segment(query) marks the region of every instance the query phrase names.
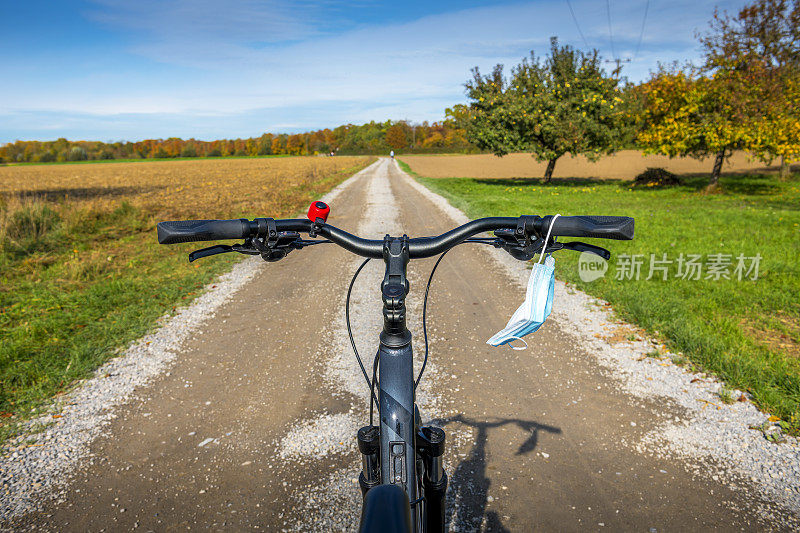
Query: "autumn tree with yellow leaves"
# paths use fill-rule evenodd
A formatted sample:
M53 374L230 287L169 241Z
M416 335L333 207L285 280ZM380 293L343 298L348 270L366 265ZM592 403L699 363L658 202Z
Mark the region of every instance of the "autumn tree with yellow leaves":
M618 149L625 132L626 120L617 72L608 75L603 71L597 50L587 53L565 46L560 46L555 36L551 41L550 55L543 59L532 55L513 68L509 79L504 78L502 65L497 65L489 75L482 76L477 67L473 70L473 79L465 84L470 103L466 126L467 139L479 148L501 156L514 152L530 151L537 160L548 162L544 177L545 182L550 182L557 159L566 154L576 155L581 154L592 160Z
M800 84L797 77L800 72L800 2L789 3L784 0L757 0L743 8L735 18L715 11L710 32L700 38L706 53L704 63L699 67L661 69L637 89L644 102L644 110L640 118L644 126L638 138L646 152L666 154L670 156L715 157L709 187L717 186L723 163L733 150L744 150L768 163L777 156L783 160L782 173L787 172L787 161L800 157Z
M408 142L405 130L402 124L398 123L391 126L387 129L385 136L385 142L394 151L399 151L407 147Z
M788 161L800 159L800 78L800 0L756 0L750 4L746 5L734 16L716 10L710 24L711 30L699 39L706 53L705 70L711 71L736 69L742 71L750 71L753 82L758 84L759 98L751 112L751 124L757 141L750 147L752 153L764 161L770 162L776 157L781 159L781 174L784 178L788 173Z
M708 76L699 75L693 68L674 68L660 68L648 82L641 85L638 89L646 104L641 117L644 127L638 138L646 153L658 153L670 156L688 156L697 158L714 157L714 161L710 183L713 188L717 185L724 161L735 150L752 148L758 142L756 132L752 126L751 115L758 99L759 85L751 79L751 73L734 70L720 70Z

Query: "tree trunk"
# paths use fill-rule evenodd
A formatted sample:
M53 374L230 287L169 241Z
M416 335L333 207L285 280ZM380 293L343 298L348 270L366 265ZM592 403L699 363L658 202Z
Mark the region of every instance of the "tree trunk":
M709 186L709 188L714 188L718 186L719 179L721 172L722 167L725 157L725 149L716 154L716 157Z
M781 156L780 175L780 180L784 180L788 179L790 169L785 156Z
M549 183L551 180L555 165L558 158L557 157L549 160L548 165L545 172L544 179L544 183Z

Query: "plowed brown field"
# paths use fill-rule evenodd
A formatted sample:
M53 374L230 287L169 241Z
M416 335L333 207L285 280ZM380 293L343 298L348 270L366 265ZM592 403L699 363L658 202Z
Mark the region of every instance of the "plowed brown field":
M422 176L431 177L511 178L543 177L546 164L539 162L529 154L515 153L500 158L490 154L468 155L404 155L399 158L410 165L411 169ZM665 156L653 155L644 156L639 151L627 150L602 158L596 162L590 162L581 156L573 157L566 156L558 159L553 177L568 178L632 179L648 167L661 167L678 174L710 173L713 165L713 158L707 158L701 161L690 158L669 158ZM737 172L760 171L770 167L757 160L749 160L747 154L740 152L730 157L723 167L723 172Z

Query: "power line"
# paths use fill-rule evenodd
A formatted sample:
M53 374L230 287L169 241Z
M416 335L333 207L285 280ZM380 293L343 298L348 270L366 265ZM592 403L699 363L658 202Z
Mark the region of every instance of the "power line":
M643 38L643 34L645 29L645 25L648 13L649 7L649 0L647 0L646 3L644 14L642 22L640 34L634 56L634 62L638 55Z
M611 44L612 58L617 59L615 51L611 19L610 0L606 0L607 10L607 16L609 32L610 44Z
M588 49L589 47L588 43L580 27L575 14L572 7L570 0L566 0L568 6L574 22L579 33L583 41L586 48Z

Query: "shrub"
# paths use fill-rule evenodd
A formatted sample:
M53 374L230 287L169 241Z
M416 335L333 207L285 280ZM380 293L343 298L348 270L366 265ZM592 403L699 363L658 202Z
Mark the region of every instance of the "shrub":
M105 160L110 160L115 159L114 153L111 150L105 149L98 154L98 159Z
M635 177L634 184L650 187L659 186L658 187L679 185L683 182L678 176L662 168L647 168L646 170Z
M237 149L233 155L238 157L247 155L245 151L240 149L238 151Z
M42 153L38 156L38 161L41 162L52 162L56 161L56 154L52 152L47 151Z
M213 149L207 153L207 157L221 157L221 152L219 149L215 148L216 149Z
M4 250L12 251L24 255L43 248L46 243L48 235L57 228L61 220L59 214L42 201L27 199L0 207L0 247Z

